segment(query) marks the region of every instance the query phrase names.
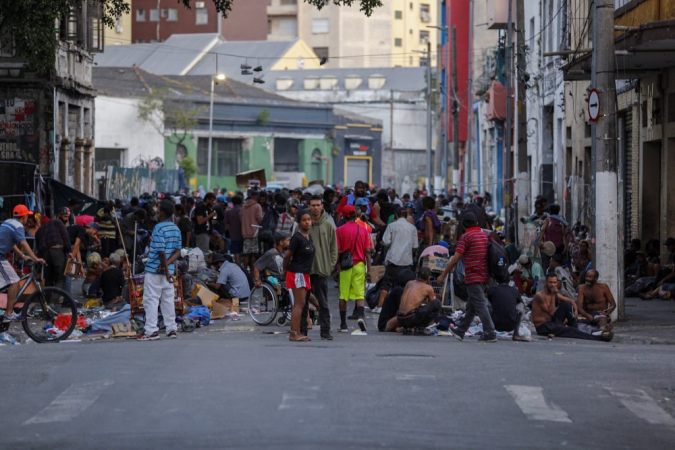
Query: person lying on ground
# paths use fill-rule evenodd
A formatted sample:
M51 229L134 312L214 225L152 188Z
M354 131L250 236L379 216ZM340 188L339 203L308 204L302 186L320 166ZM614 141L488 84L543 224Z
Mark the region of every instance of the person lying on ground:
M408 282L415 280L416 276L412 270L407 269L400 272L395 280L396 284L388 293L384 300L378 320L378 330L381 332L397 331L397 327L401 332L401 327L394 326L391 330L387 326L389 322L393 318L395 318L400 306L401 298L405 287ZM397 323L392 324L397 326Z
M490 305L490 312L496 331L507 332L513 332L513 341L529 341L532 339L524 337L519 334L519 328L524 315L524 306L519 290L508 285L508 279L501 279L498 284L489 288L487 297Z
M402 294L399 309L395 317L389 320L386 327L387 331L401 327L403 328L404 333L409 334L414 328L415 334L428 335L426 328L434 322L441 308L441 304L439 300L435 299L435 294L433 289L429 284L431 273L430 269L426 268L421 268L417 274L417 280L408 282Z
M586 272L585 284L580 286L578 290L577 306L579 313L588 319L592 325L597 325L600 329L608 331L612 329L610 314L616 309L616 303L608 285L603 283L598 283L599 274L597 270L592 269Z
M238 298L241 300L247 299L250 295L250 288L248 279L242 269L236 264L227 260L222 254L215 254L212 259L212 264L219 272L218 280L214 283L207 283L207 286L217 294L226 298Z
M546 276L546 289L539 293L535 296L531 305L532 311L532 322L534 323L537 334L542 336L572 338L590 340L601 340L609 342L613 339L613 331L604 331L591 334L578 329L576 326L577 308L575 303L571 299L558 295L558 279L556 273L552 272Z

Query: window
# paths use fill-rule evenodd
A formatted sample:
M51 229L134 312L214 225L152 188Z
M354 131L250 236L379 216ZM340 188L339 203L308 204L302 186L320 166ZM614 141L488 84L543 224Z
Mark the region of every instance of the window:
M329 58L329 51L328 47L314 47L313 50L314 52L319 58L320 59L324 57L328 60Z
M430 8L429 4L420 4L420 18L422 22L427 23L431 22L431 17Z
M177 21L178 19L178 13L176 8L169 8L168 11L167 21Z
M281 5L295 5L297 4L297 0L282 0L280 1Z
M396 11L395 12L395 19L400 19L398 20L402 19L403 13L402 15L402 11L398 10Z
M279 20L279 34L289 36L297 36L297 18L290 18L288 19L283 19Z
M420 67L425 67L429 65L428 62L428 58L422 57L420 57Z
M242 140L237 139L215 138L212 141L212 154L211 175L220 177L229 176L234 176L240 172L242 148ZM198 142L197 157L198 173L201 175L207 175L208 167L208 138L199 138Z
M150 14L149 21L152 22L158 22L160 17L160 11L157 9L150 9Z
M145 22L146 20L146 16L145 9L138 9L136 13L136 21L139 22Z
M312 33L315 34L325 34L329 33L329 19L314 19L312 23Z
M122 165L122 160L124 149L116 148L95 148L95 171L99 172L107 170L107 167L111 166L118 167Z
M421 30L419 34L419 38L420 44L425 44L429 43L430 39L430 32L425 30Z
M166 18L168 13L167 14L167 10L166 8L162 8L161 11L161 16L162 18Z
M13 35L11 31L11 27L7 24L0 18L0 56L5 57L11 57L15 56Z
M395 38L395 43L394 41L395 47L402 47L402 39L400 38Z
M200 8L196 9L196 24L199 25L203 25L208 24L208 10L205 8Z

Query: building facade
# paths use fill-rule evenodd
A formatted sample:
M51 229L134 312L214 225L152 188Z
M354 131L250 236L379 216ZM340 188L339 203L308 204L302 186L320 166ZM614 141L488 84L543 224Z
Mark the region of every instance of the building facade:
M163 42L174 34L189 34L220 33L225 39L234 41L247 40L265 40L267 35L267 17L266 12L267 0L248 0L234 2L233 7L225 19L216 10L213 0L193 1L191 10L186 8L179 2L166 0L133 0L131 15L131 38L133 43L148 43Z

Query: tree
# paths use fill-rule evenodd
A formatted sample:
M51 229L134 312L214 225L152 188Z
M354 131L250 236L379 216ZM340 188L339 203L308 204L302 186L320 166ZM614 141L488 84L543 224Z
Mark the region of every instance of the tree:
M190 107L189 102L181 102L170 97L170 91L168 87L151 88L149 94L138 106L138 116L141 121L151 124L160 134L164 135L169 131L167 139L169 142L178 146L182 144L198 123L198 118L200 114L204 112L205 108ZM188 95L191 90L190 86L185 83L180 83Z
M87 1L93 5L99 3L102 8L102 25L113 28L117 19L130 11L130 5L123 0L4 0L0 4L0 38L11 35L17 56L23 59L30 68L43 74L49 75L54 71L58 42L54 27L55 23L65 17L72 11L81 11L83 1ZM365 15L370 16L376 8L382 6L382 0L303 0L307 3L321 9L331 3L340 6L360 5L360 9ZM243 2L247 0L209 0L215 4L217 11L226 17L231 10L235 1ZM193 0L177 0L190 10Z

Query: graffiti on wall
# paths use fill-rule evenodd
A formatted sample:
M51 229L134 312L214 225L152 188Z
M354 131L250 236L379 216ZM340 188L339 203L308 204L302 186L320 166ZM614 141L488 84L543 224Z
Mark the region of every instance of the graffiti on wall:
M38 164L40 160L39 137L37 130L35 101L31 99L8 98L0 100L0 161L15 161L30 162Z
M108 168L108 181L106 198L111 199L129 199L135 196L139 196L144 193L161 192L176 192L179 187L179 172L176 170L154 170L143 168L125 168L110 166Z

